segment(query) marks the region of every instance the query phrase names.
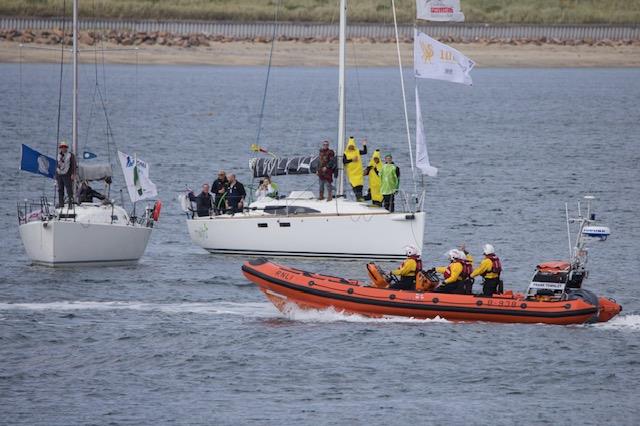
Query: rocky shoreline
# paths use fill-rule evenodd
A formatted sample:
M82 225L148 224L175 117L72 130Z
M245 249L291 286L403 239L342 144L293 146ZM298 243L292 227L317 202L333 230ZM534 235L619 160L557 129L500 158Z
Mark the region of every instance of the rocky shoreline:
M111 30L106 32L88 31L80 31L79 40L81 44L91 46L102 42L124 46L161 46L186 48L195 47L207 47L214 43L250 42L257 43L270 43L269 39L262 37L248 38L206 34L202 33L185 35L175 34L161 31L151 32L132 32ZM545 37L533 38L467 38L446 36L436 38L443 43L462 44L482 44L487 45L496 44L516 46L525 45L541 46L545 45L568 46L604 46L608 47L627 46L640 46L640 40L613 40L609 39L597 40L590 38L563 40L556 38ZM51 45L62 44L71 45L71 33L62 29L46 30L28 30L6 29L0 31L0 41ZM295 37L281 36L276 40L283 42L318 43L338 43L337 37ZM359 37L348 40L355 42L364 43L393 43L396 39L388 38ZM413 39L405 37L400 40L404 43L412 43Z

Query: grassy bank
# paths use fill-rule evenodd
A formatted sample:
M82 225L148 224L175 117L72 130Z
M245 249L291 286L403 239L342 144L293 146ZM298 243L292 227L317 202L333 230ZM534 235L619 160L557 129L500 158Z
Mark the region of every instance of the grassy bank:
M337 22L338 0L87 0L80 3L80 13L82 17L142 19L182 19L205 20L268 21L273 20L276 3L280 3L280 20L293 21ZM462 7L468 22L497 23L583 24L640 24L640 0L462 0ZM72 0L0 0L0 15L11 16L60 16L63 12L63 4L66 4L66 15L70 14ZM391 0L350 0L349 19L353 21L388 23L392 18L390 8ZM414 22L415 0L396 0L398 19L402 22Z

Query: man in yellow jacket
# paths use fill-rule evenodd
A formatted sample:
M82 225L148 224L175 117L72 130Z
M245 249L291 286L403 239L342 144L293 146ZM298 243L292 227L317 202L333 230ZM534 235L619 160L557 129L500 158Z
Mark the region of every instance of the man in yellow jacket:
M477 268L471 273L471 277L482 276L484 280L483 283L483 296L490 296L497 293L502 293L502 282L500 279L500 275L502 271L502 267L500 259L496 256L494 247L490 244L485 244L483 248L483 253L485 257Z
M382 162L380 150L376 149L372 155L368 167L364 170L364 175L368 176L369 182L369 194L367 199L371 200L373 205L378 206L382 206L383 196L381 192L381 178L380 174L382 169Z
M446 253L451 263L446 267L438 267L434 269L445 277L443 283L434 290L436 292L448 293L465 294L468 292L466 288L472 271L471 264L467 261L466 256L461 250L456 249L452 249Z
M418 249L414 246L410 245L405 247L405 253L407 257L403 262L400 267L392 271L392 274L397 276L400 278L397 282L390 285L388 288L402 290L415 290L416 275L422 268L422 261L418 253Z
M348 141L346 149L343 155L343 163L345 166L345 170L357 201L364 201L363 194L363 185L364 181L363 176L363 170L361 156L367 154L367 142L365 138L362 143L364 149L358 150L355 139L352 135Z

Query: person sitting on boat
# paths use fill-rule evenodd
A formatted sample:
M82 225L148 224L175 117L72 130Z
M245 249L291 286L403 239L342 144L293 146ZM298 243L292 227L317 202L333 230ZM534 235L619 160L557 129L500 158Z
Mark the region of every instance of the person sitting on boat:
M394 201L395 193L398 191L400 182L400 169L393 162L391 154L387 154L385 157L385 164L382 166L380 174L381 184L380 190L383 197L383 206L390 212L394 212Z
M73 180L75 179L76 171L76 163L75 154L68 152L68 145L66 141L62 141L59 145L59 154L56 167L56 179L58 190L58 203L57 207L63 207L65 202L65 189L69 205L73 204Z
M86 180L84 180L81 185L79 189L78 196L78 203L93 203L93 198L97 198L100 200L105 200L106 197L92 188Z
M414 246L410 245L405 247L405 253L407 257L403 262L400 267L392 271L391 273L399 277L398 281L390 285L388 288L402 290L415 290L416 276L417 273L422 270L422 261L418 253L418 249Z
M376 206L382 206L383 197L381 191L381 182L380 173L383 165L381 157L380 150L376 149L372 155L368 167L364 170L364 175L368 176L369 182L369 194L364 198L372 201L372 204Z
M333 198L333 193L332 195L333 188L332 184L335 170L336 169L335 152L329 148L329 140L322 141L322 146L319 152L317 173L319 180L319 200L324 200L324 190L326 185L328 193L327 201L331 201Z
M189 200L196 203L196 212L199 217L210 216L213 206L213 197L209 190L209 186L206 182L202 186L202 191L199 195L195 196L192 190L188 195Z
M490 296L497 293L502 293L502 283L500 279L500 275L502 271L502 267L500 259L496 256L494 247L490 244L485 244L483 248L483 253L485 257L477 268L471 273L471 277L482 276L483 278L483 296Z
M228 180L226 176L226 172L223 170L219 170L217 177L213 182L211 188L211 192L215 195L214 204L214 209L216 214L220 214L224 211L225 203L225 197L228 186Z
M256 198L257 199L266 197L277 198L278 194L277 188L278 188L276 184L272 182L269 176L266 176L264 179L260 180L259 185L255 192Z
M244 207L244 201L246 194L246 192L243 184L237 181L235 174L229 174L228 177L229 185L227 191L226 197L227 207L228 211L233 214L235 213L242 212Z
M346 149L343 155L343 163L345 166L345 170L357 201L364 201L363 194L363 185L364 183L361 156L367 154L367 139L362 140L363 150L358 150L355 139L352 135L348 141Z
M446 253L451 263L446 267L439 267L435 268L436 272L443 274L444 280L441 285L434 289L435 292L463 294L468 293L467 289L472 269L470 264L467 260L465 254L461 250L455 249L451 249Z

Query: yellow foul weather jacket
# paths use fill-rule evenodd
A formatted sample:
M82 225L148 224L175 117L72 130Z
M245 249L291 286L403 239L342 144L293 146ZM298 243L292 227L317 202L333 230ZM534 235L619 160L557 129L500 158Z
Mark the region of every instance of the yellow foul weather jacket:
M449 266L445 267L437 267L436 272L443 274L445 278L444 283L449 284L460 280L463 269L463 265L459 262L452 262Z
M407 258L398 269L393 270L392 273L401 277L408 276L412 277L416 275L417 264L416 260L411 258Z
M349 138L347 146L344 153L345 159L350 161L345 164L345 171L352 187L363 186L364 181L363 176L363 170L360 152L356 145L355 138Z
M484 258L481 262L479 266L471 273L471 277L482 276L487 279L492 279L500 277L498 274L492 271L493 267L493 262L488 258Z

